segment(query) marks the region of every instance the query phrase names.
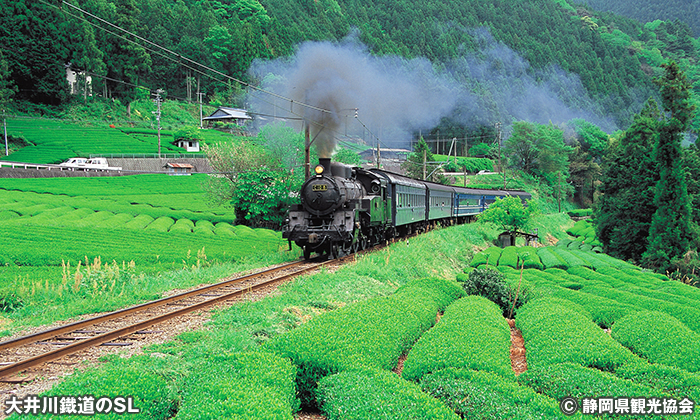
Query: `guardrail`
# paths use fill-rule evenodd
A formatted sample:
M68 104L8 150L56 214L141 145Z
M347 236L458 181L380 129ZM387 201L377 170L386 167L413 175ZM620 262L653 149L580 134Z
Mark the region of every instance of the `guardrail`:
M93 168L71 167L57 165L51 164L40 164L28 163L16 162L0 161L0 168L4 167L8 167L16 169L34 169L41 170L43 169L48 170L71 171L79 170L80 171L117 171L121 172L121 169L109 168Z

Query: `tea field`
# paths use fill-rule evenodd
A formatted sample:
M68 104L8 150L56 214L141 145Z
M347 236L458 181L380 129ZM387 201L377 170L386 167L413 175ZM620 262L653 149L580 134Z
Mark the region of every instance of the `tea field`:
M109 308L128 303L115 298L128 296L137 300L157 297L157 291L182 286L159 278L167 272L223 264L232 264L263 256L278 255L282 258L294 258L296 254L286 254L287 245L278 232L235 225L233 209L211 207L202 188L206 175L179 177L157 174L120 177L7 179L0 180L0 233L4 241L0 253L0 303L5 311L4 316L19 321L31 317L43 307L65 306L70 302L79 302L90 296L100 296ZM92 302L77 311L104 310L98 303ZM12 305L21 305L21 310L9 310Z
M7 119L8 136L22 138L28 145L7 156L0 156L0 160L31 163L54 164L62 162L72 157L88 157L92 154L111 155L152 155L158 153L158 143L157 130L153 128L114 127L103 121L97 124L73 122L52 119L21 117ZM161 130L161 154L189 154L185 150L172 144L174 140L174 131ZM202 130L203 142L213 143L232 140L232 135L212 130Z
M679 419L700 418L696 405L700 398L700 290L593 251L570 247L566 240L558 246L540 248L510 247L505 249L485 247L494 233L478 223L433 231L363 258L332 273L319 273L286 285L278 295L230 308L217 316L207 330L184 334L173 342L155 346L145 356L128 360L113 358L100 369L73 376L46 395L136 395L148 412L137 418L269 418L292 419L300 407L316 407L329 419L564 419L568 418ZM528 301L515 311L514 320L524 336L528 370L516 377L510 366L510 330L502 308L484 296L468 295L463 286L473 271L487 265L503 273L511 294ZM571 416L562 414L560 400L572 397L580 409ZM405 358L401 374L395 369L402 354ZM473 244L485 250L473 253Z

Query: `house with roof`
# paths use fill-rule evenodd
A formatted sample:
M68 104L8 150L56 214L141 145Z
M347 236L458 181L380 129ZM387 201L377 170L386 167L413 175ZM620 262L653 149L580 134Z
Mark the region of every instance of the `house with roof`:
M202 118L203 122L214 122L233 123L242 126L253 118L248 114L246 110L237 108L219 107L217 110L207 117Z

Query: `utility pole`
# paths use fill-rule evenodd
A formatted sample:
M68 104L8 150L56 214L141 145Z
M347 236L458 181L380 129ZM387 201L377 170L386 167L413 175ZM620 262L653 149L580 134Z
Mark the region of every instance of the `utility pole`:
M499 169L502 171L503 175L503 187L505 190L506 186L506 179L505 168L503 167L501 153L501 124L499 121L497 124L496 122L497 137L498 147L499 165Z
M200 113L200 129L203 129L203 96L206 94L203 92L198 92L197 94L199 103Z
M378 136L377 138L377 168L380 168L381 166L381 161L380 148L380 144Z
M161 133L160 135L161 127L160 121L161 113L161 94L165 92L161 89L157 89L155 102L157 106L157 111L155 112L157 123L158 150L158 157L161 158Z
M305 166L305 179L308 179L310 176L310 124L306 121L304 121L305 127Z
M3 118L4 134L5 146L6 156L10 155L9 154L9 150L7 132L6 123L6 119L5 110L3 110Z

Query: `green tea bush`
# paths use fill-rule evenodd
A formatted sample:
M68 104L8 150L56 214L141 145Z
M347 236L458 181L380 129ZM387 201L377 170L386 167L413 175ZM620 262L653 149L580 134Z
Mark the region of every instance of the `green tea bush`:
M649 386L671 395L678 399L689 398L694 401L700 401L700 374L692 373L679 368L656 363L652 364L640 359L639 361L621 366L615 371L615 375L621 378L633 381L633 382Z
M571 217L581 217L592 216L593 212L593 210L589 208L585 209L576 209L568 211L567 214Z
M145 228L146 231L153 230L164 233L168 232L169 228L176 222L172 218L164 216L156 219Z
M21 217L19 216L21 215L16 212L8 210L4 210L0 211L0 221L10 220L16 218Z
M100 228L107 228L112 229L123 228L129 222L135 218L132 214L121 213L105 219L96 223L93 227Z
M501 310L503 315L508 315L512 307L517 291L511 288L505 280L504 274L491 268L480 268L472 270L462 284L465 292L469 295L483 296L497 305ZM519 299L516 303L515 309L519 308L525 301L525 297Z
M177 409L177 397L168 384L165 378L140 366L135 366L127 364L110 364L99 368L76 374L41 395L46 396L83 396L90 395L96 398L104 397L133 396L134 400L133 406L139 409L140 413L127 415L129 419L168 419L174 416ZM113 413L97 415L101 419L121 419L126 416L112 412ZM71 419L84 419L86 415L61 415L60 418ZM41 414L30 418L55 418L55 416Z
M482 265L497 266L500 256L502 252L502 249L498 247L492 246L481 252L475 254L470 264L471 267L477 268Z
M558 240L555 246L558 247L562 247L566 248L572 241L572 239L566 238Z
M418 338L422 332L433 324L441 303L435 302L434 297L442 295L439 300L449 299L449 292L443 293L439 290L430 295L425 295L426 280L415 280L408 283L393 295L361 301L316 317L292 331L278 336L268 342L270 347L284 357L290 358L299 368L297 384L304 405L313 405L312 392L320 378L355 367L372 367L389 370L395 367L399 358Z
M402 375L407 380L418 380L426 374L450 367L490 371L505 376L512 375L509 350L510 346L510 328L501 313L501 309L492 302L481 296L470 296L458 300L449 306L438 324L424 334L412 348L404 364Z
M568 269L569 265L563 258L550 247L543 247L536 250L541 262L545 268L555 268Z
M567 229L566 233L575 237L581 236L585 236L584 231L590 227L591 227L591 225L588 220L580 220L575 223L573 227Z
M627 349L614 340L594 323L590 314L581 306L569 301L554 298L535 299L521 308L516 318L516 322L524 337L529 367L537 368L558 363L570 362L607 371L613 371L619 366L633 360L635 356Z
M700 372L700 335L690 329L677 319L665 313L649 311L643 311L627 316L616 322L612 329L612 336L623 345L652 362L677 367L692 372Z
M507 266L515 269L519 268L518 252L518 248L514 246L511 246L504 248L499 259L498 266Z
M197 234L208 235L213 235L214 233L214 226L210 221L206 220L198 220L195 225L193 232Z
M700 333L700 310L695 307L687 305L683 305L630 292L610 287L592 286L586 286L581 290L584 292L604 297L645 310L663 312L676 318L696 333Z
M177 221L169 228L169 232L186 233L191 233L194 228L195 224L191 220L187 219L177 219Z
M177 415L177 419L246 419L250 420L265 419L285 419L292 420L299 406L294 383L296 376L296 367L288 360L270 352L253 351L225 356L212 356L196 367L191 375L186 379L181 404Z
M441 402L424 393L418 385L407 381L393 373L376 369L362 369L343 372L325 377L319 382L317 396L320 407L329 420L428 420L432 419L457 420L461 418Z
M538 254L536 248L528 246L518 248L519 268L524 266L526 269L530 268L542 270L544 267Z
M455 283L438 277L426 277L413 280L397 289L394 296L399 297L405 294L410 295L412 299L416 293L431 299L437 304L438 311L442 312L456 300L466 296L466 294L462 287Z
M551 419L562 417L557 400L539 394L529 387L520 385L515 381L513 375L505 378L489 372L450 368L424 376L420 383L421 387L436 398L442 401L464 419L520 420ZM575 415L571 418L580 418Z
M131 229L144 229L155 220L153 217L143 214L142 214L133 218L132 220L125 224L125 227Z
M594 396L623 397L638 397L642 396L663 398L665 395L649 386L641 385L629 380L619 378L611 373L592 368L585 367L575 363L567 362L539 366L529 369L518 377L518 382L533 389L539 393L545 395L558 401L566 397L572 397L578 399Z
M217 222L214 228L214 233L217 235L229 236L229 237L237 235L235 233L235 229L231 224L224 222Z

